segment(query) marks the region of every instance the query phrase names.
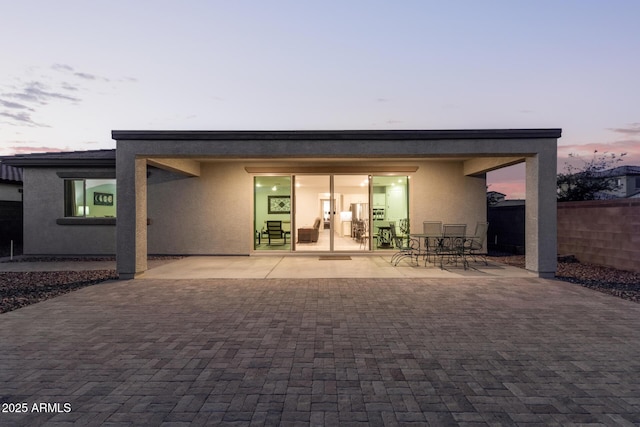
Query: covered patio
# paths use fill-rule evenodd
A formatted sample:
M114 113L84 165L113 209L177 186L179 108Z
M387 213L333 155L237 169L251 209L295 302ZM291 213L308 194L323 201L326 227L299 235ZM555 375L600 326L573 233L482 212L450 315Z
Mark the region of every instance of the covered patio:
M438 216L448 221L470 223L486 220L486 172L521 162L526 163L526 269L541 277L552 277L556 268L556 208L555 185L557 140L561 129L499 129L495 130L321 131L115 131L111 134L117 142L116 166L118 195L117 218L117 270L122 279L134 278L147 270L146 260L148 247L161 248L166 253L221 255L255 255L251 250L255 236L252 199L253 177L260 174L289 176L324 173L333 178L333 174L374 173L403 173L410 180L408 200L408 218L413 225ZM149 177L148 166L189 177L185 180ZM292 215L290 228L293 232L298 228ZM155 179L153 188L148 184Z

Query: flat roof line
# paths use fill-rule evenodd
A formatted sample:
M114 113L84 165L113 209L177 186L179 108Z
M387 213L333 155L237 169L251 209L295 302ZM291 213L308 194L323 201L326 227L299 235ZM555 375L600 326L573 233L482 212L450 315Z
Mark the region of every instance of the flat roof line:
M542 138L561 138L562 128L549 128L547 129L472 129L450 130L276 130L272 131L268 130L235 131L219 130L112 130L112 138L116 140L255 140L438 140L461 139L519 139Z

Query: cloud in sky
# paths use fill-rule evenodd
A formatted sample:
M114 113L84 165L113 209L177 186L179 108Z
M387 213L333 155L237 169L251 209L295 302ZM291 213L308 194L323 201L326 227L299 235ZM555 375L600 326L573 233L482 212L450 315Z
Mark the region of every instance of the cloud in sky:
M72 66L65 64L55 64L50 67L54 70L70 74L76 77L87 80L102 80L109 83L110 79L109 78L103 77L93 74L84 72L80 72L76 71Z
M90 91L84 83L108 83L114 80L98 75L76 70L71 65L57 63L46 69L33 68L40 76L27 80L20 78L15 78L13 82L0 86L0 124L16 126L39 127L51 127L51 125L37 118L44 108L48 106L56 106L65 104L78 105L84 101L83 95ZM116 79L116 82L136 82L133 78Z
M46 127L46 125L41 124L34 122L32 118L30 113L24 112L18 112L0 111L0 117L7 119L12 124L17 124L29 126Z
M30 81L16 88L17 90L10 92L4 92L1 96L8 98L18 99L23 102L27 102L36 103L40 105L45 105L54 100L62 100L76 102L80 102L82 99L61 93L63 92L52 91L50 86L43 82L34 81Z
M611 131L628 135L639 135L640 137L640 123L633 123L628 126L630 127L622 128L610 128Z
M41 146L13 146L8 148L15 154L27 154L32 153L53 152L59 152L68 151L68 148L53 147Z
M34 118L39 108L58 102L73 103L81 103L81 98L65 93L76 90L71 85L67 84L52 85L41 81L33 81L21 82L10 87L0 88L0 123L22 126L26 125L32 127L48 127L47 124L41 123Z
M26 109L30 111L33 111L33 109L23 104L18 103L9 101L5 101L1 99L0 100L0 105L1 105L6 108L15 109Z

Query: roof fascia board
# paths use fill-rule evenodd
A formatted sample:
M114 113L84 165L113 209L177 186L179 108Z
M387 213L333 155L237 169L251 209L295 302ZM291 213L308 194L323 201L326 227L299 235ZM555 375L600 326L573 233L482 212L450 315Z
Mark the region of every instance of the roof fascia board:
M4 162L16 167L115 167L116 163L115 158L111 159L74 159L52 158L15 158Z
M114 140L251 140L409 140L500 139L560 138L562 131L558 128L549 128L545 129L478 129L456 130L378 130L297 131L162 131L140 130L112 130L112 136Z

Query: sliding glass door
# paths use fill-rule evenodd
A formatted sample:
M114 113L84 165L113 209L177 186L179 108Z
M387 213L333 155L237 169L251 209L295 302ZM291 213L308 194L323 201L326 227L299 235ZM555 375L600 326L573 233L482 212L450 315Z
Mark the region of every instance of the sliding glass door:
M331 251L331 222L334 210L335 200L331 197L330 184L330 175L295 175L295 199L296 251Z
M372 225L375 238L374 250L379 250L394 249L395 247L391 237L390 226L392 223L398 236L405 238L410 233L409 214L409 193L408 185L409 181L407 176L373 176L372 181Z
M370 216L369 201L369 175L334 175L334 193L337 201L336 212L334 219L334 251L369 251L369 220Z
M367 175L295 175L295 220L297 231L296 251L367 251L369 246L365 239L364 230L356 229L356 225L365 226L369 221L369 180Z
M403 237L409 233L408 212L408 176L374 176L358 174L301 174L299 175L259 176L254 177L254 229L255 237L254 250L259 251L338 252L362 252L394 248L390 233L390 224L394 224L397 234Z
M256 176L254 180L254 249L261 251L283 250L287 251L291 250L291 210L292 206L291 197L291 176Z

